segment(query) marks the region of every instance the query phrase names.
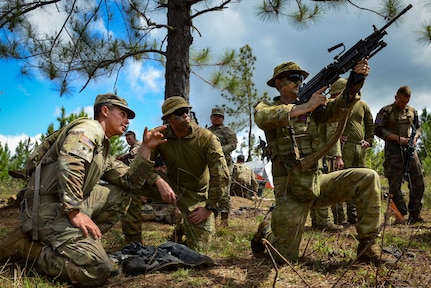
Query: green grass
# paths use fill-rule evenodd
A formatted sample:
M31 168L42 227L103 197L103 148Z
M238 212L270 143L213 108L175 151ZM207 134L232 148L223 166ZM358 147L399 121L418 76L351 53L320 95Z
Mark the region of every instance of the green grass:
M355 264L349 268L350 261L356 257L357 240L355 238L356 232L353 227L341 234L321 233L307 229L304 233L300 254L304 254L307 261L277 267L278 271L276 287L306 287L299 276L304 277L310 286L323 287L330 287L339 280L337 287L394 287L404 285L415 287L426 287L431 281L428 270L431 263L430 224L424 228L419 226L388 226L384 234L385 245L392 245L402 249L407 249L414 254L416 258L404 258L398 270L394 273L385 268L381 268L376 279L376 269L370 265ZM200 270L182 268L168 273L155 273L151 275L114 279L104 287L161 287L157 285L169 287L272 287L276 274L276 270L268 259L251 258L250 243L258 225L264 219L265 211L254 213L249 211L248 214L230 216L230 228L218 228L214 238L205 254L215 259L219 266L209 269ZM69 287L66 283L56 282L23 266L15 265L10 269L0 267L0 281L2 287L45 287L50 288ZM173 226L146 221L143 225L144 244L157 246L167 241L173 232ZM107 250L117 250L125 243L120 224L118 224L102 238ZM0 198L8 197L13 194L12 189L18 188L22 185L18 183L0 183ZM425 205L424 212L430 222L430 192L431 177L426 177ZM0 226L0 236L3 237L8 229ZM271 190L265 192L265 198L273 198ZM265 210L270 206L272 202L265 202Z

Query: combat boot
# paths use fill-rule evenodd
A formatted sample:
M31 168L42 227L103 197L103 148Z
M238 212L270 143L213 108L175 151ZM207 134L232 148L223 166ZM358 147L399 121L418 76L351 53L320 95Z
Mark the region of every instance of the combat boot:
M228 223L229 213L227 212L221 212L221 220L220 227L228 227Z
M267 237L269 233L271 226L270 222L265 220L266 221L262 221L258 227L258 230L251 241L251 248L254 256L257 257L261 257L265 252L265 247L262 242L262 239Z
M408 219L408 224L424 223L425 222L423 218L420 215L420 210L416 210L414 211L410 211Z
M357 259L364 262L368 262L372 263L376 265L384 264L389 265L394 265L397 260L394 256L390 255L385 255L382 250L380 246L373 240L362 239L359 243L357 251L358 258Z
M29 235L23 231L22 227L18 227L7 236L0 244L0 263L4 263L9 260L10 262L14 262L20 260L26 260L32 262L37 259L43 247L41 243L36 241L32 241Z

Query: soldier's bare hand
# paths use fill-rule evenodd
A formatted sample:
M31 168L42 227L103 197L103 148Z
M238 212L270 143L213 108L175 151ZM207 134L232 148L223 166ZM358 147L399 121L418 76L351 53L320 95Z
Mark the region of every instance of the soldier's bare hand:
M90 233L94 239L100 239L102 235L102 234L99 228L90 217L83 213L82 213L78 210L72 210L68 215L69 220L73 226L80 229L83 233L85 237L88 237Z
M164 137L164 135L160 132L166 129L167 127L166 125L162 125L157 127L150 130L149 131L147 127L145 127L143 137L143 144L147 146L150 150L161 144L166 142L167 141Z
M156 180L155 184L160 194L162 201L168 203L176 203L176 195L172 188L170 186L163 178L158 178L160 179Z
M353 69L355 73L366 76L368 76L370 68L368 64L368 58L364 58L366 59L361 60L355 65L354 69Z
M213 211L211 211L204 207L198 207L193 210L193 211L189 216L189 222L196 225L207 219L212 212Z
M309 102L312 106L312 110L313 110L319 106L325 106L327 102L327 98L326 95L323 94L327 87L326 86L321 88L312 94L312 96Z

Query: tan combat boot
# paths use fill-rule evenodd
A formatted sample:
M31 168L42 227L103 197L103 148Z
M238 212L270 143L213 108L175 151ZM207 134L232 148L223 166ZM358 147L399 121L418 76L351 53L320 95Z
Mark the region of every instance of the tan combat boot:
M380 246L374 240L370 240L362 239L359 243L357 251L358 260L366 262L370 262L376 265L384 264L389 265L394 265L397 260L394 256L384 254Z
M257 257L262 257L265 252L265 247L262 242L262 239L267 237L267 235L269 232L271 228L271 224L270 222L265 220L260 223L257 232L251 241L251 248L254 256Z
M23 231L22 227L18 227L7 236L0 244L0 263L4 263L9 260L11 262L22 260L26 260L32 262L37 259L43 247L43 245L39 242L31 240L30 236Z

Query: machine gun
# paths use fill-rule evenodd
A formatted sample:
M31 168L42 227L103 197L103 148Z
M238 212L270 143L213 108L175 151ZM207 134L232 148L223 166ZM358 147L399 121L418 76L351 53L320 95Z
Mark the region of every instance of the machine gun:
M403 152L405 152L405 159L403 171L403 180L408 181L409 186L411 184L410 177L410 173L409 173L411 161L415 153L415 146L414 139L415 141L416 130L417 130L415 126L412 126L412 128L408 143L403 149Z
M381 39L388 33L385 30L391 25L400 17L410 9L413 7L410 3L409 5L379 30L373 25L374 32L365 39L360 40L351 48L348 51L341 55L345 49L341 53L334 57L334 62L325 67L309 81L300 87L298 93L298 99L294 104L302 104L309 101L313 93L324 86L328 86L336 81L342 73L343 74L353 68L358 62L366 57L371 58L388 44ZM328 49L328 53L342 46L345 48L343 42Z

